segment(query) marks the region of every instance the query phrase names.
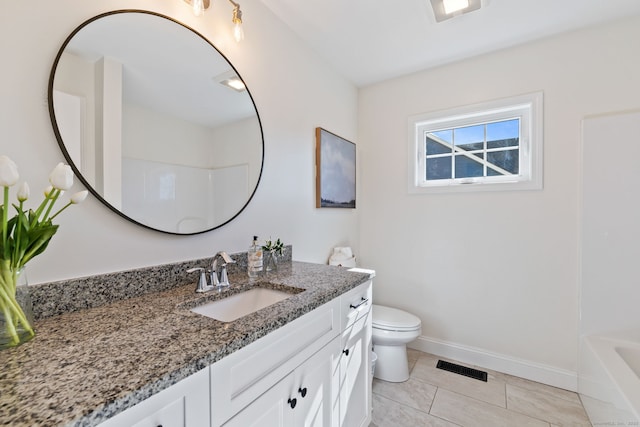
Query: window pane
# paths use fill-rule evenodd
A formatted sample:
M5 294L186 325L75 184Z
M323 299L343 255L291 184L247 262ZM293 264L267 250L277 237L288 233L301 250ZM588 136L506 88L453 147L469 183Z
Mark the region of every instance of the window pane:
M487 153L487 161L515 175L519 174L519 150L517 149ZM487 176L495 176L504 175L504 174L489 168L487 168Z
M482 160L483 157L482 154L474 155L472 157L479 159L475 160L464 155L456 155L455 162L455 178L480 177L484 176L483 168L483 164L478 160Z
M455 146L467 151L474 150L482 150L484 143L484 125L477 125L473 126L468 126L454 129L454 138Z
M426 179L429 180L447 179L451 179L452 175L451 157L447 155L446 157L434 158L430 158L426 159Z
M451 153L452 149L451 145L453 137L453 130L446 130L444 131L431 132L426 134L426 154L431 155Z
M519 146L519 137L520 119L509 120L487 124L487 149L515 146Z

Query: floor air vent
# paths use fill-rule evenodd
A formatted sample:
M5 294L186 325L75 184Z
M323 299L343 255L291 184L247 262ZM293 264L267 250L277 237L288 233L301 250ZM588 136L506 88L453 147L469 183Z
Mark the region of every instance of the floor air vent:
M440 360L438 360L437 364L437 368L441 369L461 375L487 382L487 372L482 371L475 369Z

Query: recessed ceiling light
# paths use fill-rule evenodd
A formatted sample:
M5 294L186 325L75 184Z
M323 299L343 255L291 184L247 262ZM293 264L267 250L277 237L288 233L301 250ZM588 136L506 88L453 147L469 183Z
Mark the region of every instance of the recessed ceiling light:
M214 77L214 80L223 85L233 89L239 92L245 91L246 87L244 83L234 71L231 70Z
M478 9L481 7L481 0L431 0L432 7L434 12L436 22L440 22Z
M239 77L235 76L235 77L225 80L221 81L220 83L240 92L246 90L246 87L243 82Z
M445 13L448 15L461 10L469 7L469 0L443 0L443 5Z

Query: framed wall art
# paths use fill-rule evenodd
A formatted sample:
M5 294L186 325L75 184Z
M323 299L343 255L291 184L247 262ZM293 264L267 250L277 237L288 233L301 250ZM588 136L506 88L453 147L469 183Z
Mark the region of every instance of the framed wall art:
M320 127L316 129L316 208L356 208L356 148L355 144Z

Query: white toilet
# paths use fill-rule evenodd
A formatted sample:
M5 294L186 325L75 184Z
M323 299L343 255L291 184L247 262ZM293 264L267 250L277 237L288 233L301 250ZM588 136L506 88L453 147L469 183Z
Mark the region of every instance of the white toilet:
M372 331L373 349L377 356L377 360L375 366L374 377L389 382L403 382L409 378L409 373L406 349L406 344L417 338L421 333L421 320L414 315L398 309L372 304Z

